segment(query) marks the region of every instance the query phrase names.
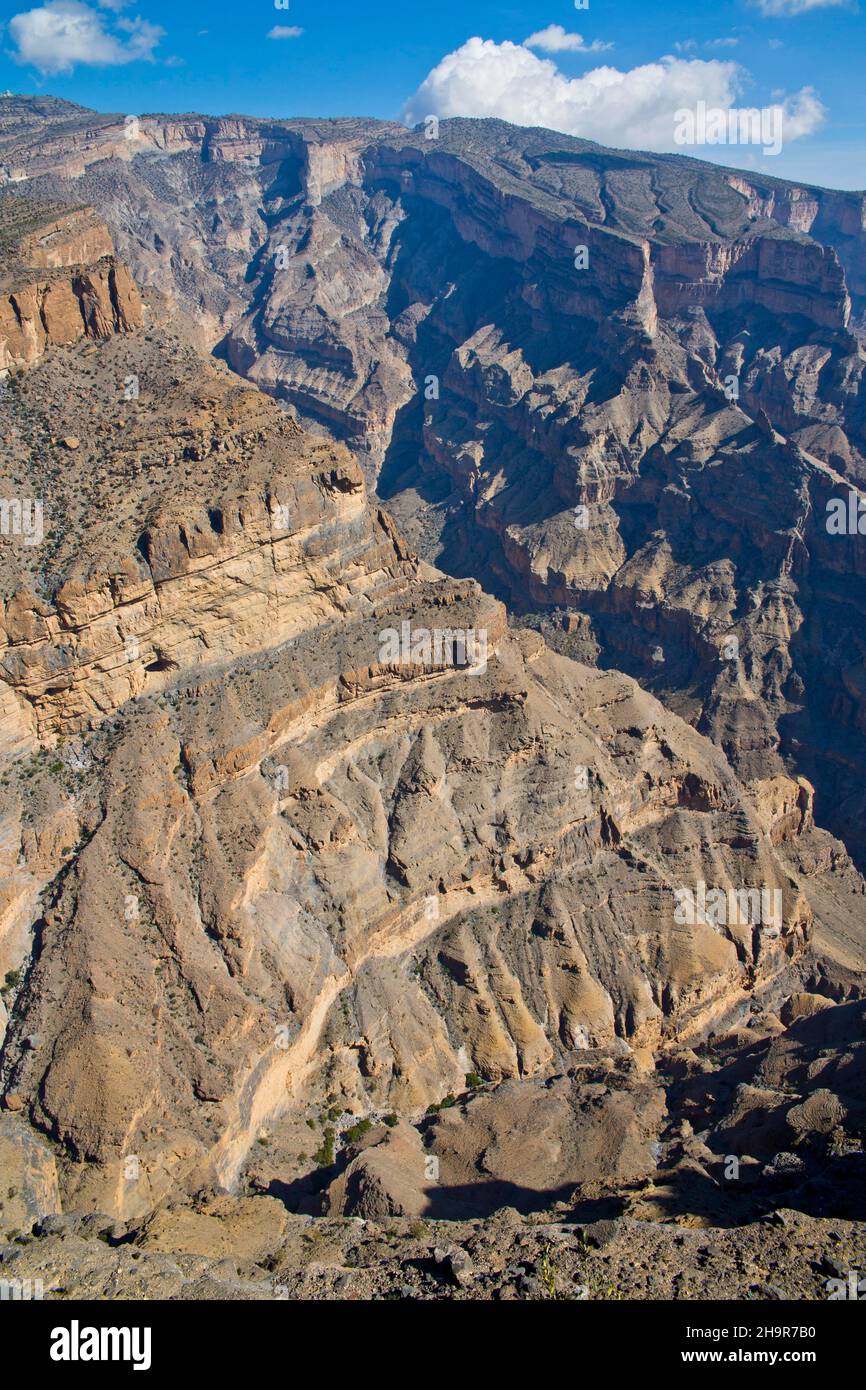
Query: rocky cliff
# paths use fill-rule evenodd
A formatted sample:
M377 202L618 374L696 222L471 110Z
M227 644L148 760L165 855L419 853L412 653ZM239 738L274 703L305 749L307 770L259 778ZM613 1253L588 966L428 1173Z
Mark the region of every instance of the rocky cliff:
M10 536L3 547L4 831L10 876L2 924L8 1022L2 1060L6 1101L56 1143L63 1204L142 1213L163 1195L240 1181L258 1138L273 1125L288 1139L331 1094L346 1112L420 1114L474 1073L491 1081L546 1075L574 1051L624 1048L644 1057L731 1020L754 998L770 1003L824 961L839 989L846 989L839 925L820 897L820 886L853 904L859 880L812 826L808 793L792 782L743 787L721 752L623 676L578 665L550 651L537 633L509 631L504 608L470 580L456 581L416 560L384 511L367 501L361 471L341 446L312 439L262 394L200 358L176 322L150 331L55 349L10 392L8 425L19 490L47 488L45 544L31 547ZM768 913L677 919L678 893L686 883L768 895ZM135 377L139 394L119 404L122 384Z
M138 290L125 265L117 260L108 227L88 208L53 216L51 208L16 199L0 201L0 374L34 365L49 345L66 346L86 337L99 338L142 326L142 308Z
M862 738L859 548L822 525L828 499L859 488L862 357L857 334L854 204L768 193L696 162L633 156L496 123L444 122L439 142L373 123L146 117L133 125L62 106L0 102L0 152L17 218L15 273L28 269L41 335L4 392L0 642L0 951L4 1151L44 1174L27 1203L122 1218L137 1241L160 1204L271 1192L293 1210L465 1216L506 1204L532 1209L575 1189L590 1204L658 1176L658 1212L701 1207L688 1185L697 1163L714 1185L727 1132L743 1133L743 1159L770 1168L788 1143L809 1166L848 1153L861 1122L849 1025L862 991L864 883L833 826L857 854ZM83 283L77 333L48 332L45 303ZM141 281L148 319L103 236L101 217ZM774 1038L825 1008L840 1020ZM422 1189L431 1156L447 1173L440 1191ZM689 1112L710 1118L693 1145L684 1127ZM28 200L39 195L42 220L22 231ZM754 1134L746 1113L762 1107L773 1123ZM61 195L99 209L62 211Z

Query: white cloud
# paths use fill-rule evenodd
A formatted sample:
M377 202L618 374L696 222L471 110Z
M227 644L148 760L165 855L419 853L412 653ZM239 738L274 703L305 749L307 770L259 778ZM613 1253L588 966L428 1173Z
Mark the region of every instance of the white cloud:
M822 8L847 6L851 0L752 0L763 15L770 17L785 17L798 15Z
M580 34L566 32L562 25L552 24L545 29L535 32L524 41L524 47L552 53L566 51L588 53L603 51L612 48L613 44L596 40L588 45Z
M404 119L414 126L433 113L441 118L460 116L495 117L523 126L541 126L609 145L652 150L683 150L674 142L675 111L704 102L710 107L728 109L735 105L743 77L742 69L731 60L666 57L622 72L613 66L598 67L578 78L567 78L550 59L541 59L522 45L472 38L445 58L431 71L403 112ZM784 116L784 137L787 142L811 133L823 122L824 109L813 90L808 88L779 104Z
M826 110L813 87L804 87L793 98L785 97L780 103L784 118L784 140L788 142L813 134L824 124Z
M285 40L301 36L305 30L296 26L274 26L268 33L267 38L274 40Z
M47 0L41 7L16 15L9 21L9 33L16 47L13 57L17 63L32 65L46 75L70 72L76 64L95 66L117 66L143 59L151 59L155 48L165 33L163 29L140 18L115 20L116 34L106 28L107 18L80 0ZM119 0L99 0L104 9L120 10Z

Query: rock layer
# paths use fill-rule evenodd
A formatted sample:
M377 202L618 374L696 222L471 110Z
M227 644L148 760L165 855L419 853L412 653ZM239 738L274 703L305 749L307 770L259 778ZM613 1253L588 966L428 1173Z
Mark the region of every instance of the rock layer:
M0 264L0 375L34 365L49 346L67 346L85 338L99 339L114 333L129 332L142 326L142 307L138 290L126 266L117 260L108 228L88 208L53 219L49 211L24 205L22 216L15 200L0 205L0 222L6 230ZM34 279L36 269L47 273Z
M129 1214L204 1182L233 1188L241 1179L258 1136L334 1092L349 1112L419 1114L475 1071L488 1080L540 1076L586 1048L662 1049L734 1017L754 994L768 998L812 967L812 882L829 878L842 897L853 887L813 828L798 784L744 788L720 751L621 675L579 665L550 651L536 633L510 631L503 607L469 580L453 581L415 559L384 512L367 502L360 470L341 447L312 440L268 400L163 331L101 342L94 357L68 347L24 378L13 399L12 428L57 429L90 401L91 436L69 451L57 515L81 503L91 525L55 535L50 568L34 566L30 547L7 546L2 675L9 700L41 750L22 763L10 734L5 792L10 856L22 858L21 889L8 910L9 1018L2 1061L5 1093L59 1146L63 1203ZM724 890L763 885L780 895L780 918L677 921L678 891L701 881ZM117 426L117 386L133 367L144 389ZM21 932L30 890L41 891L42 915ZM41 839L30 840L21 817L25 790ZM81 496L97 455L104 467ZM148 382L175 384L150 396Z
M4 1036L0 1080L15 1126L53 1144L63 1210L110 1213L153 1251L220 1241L220 1216L191 1206L193 1193L280 1193L288 1206L382 1215L425 1213L428 1158L444 1169L450 1213L565 1196L616 1198L665 1172L641 1213L671 1213L682 1182L719 1183L716 1141L741 1131L773 1182L790 1168L776 1131L805 1166L850 1143L860 1061L842 1026L862 1005L864 881L822 823L849 819L861 793L860 551L819 524L836 488L857 489L862 470L857 198L771 189L694 162L628 155L495 122L444 122L440 142L374 123L91 117L57 103L0 102L0 151L10 204L78 192L98 207L146 287L149 333L117 261L103 257L103 233L87 212L48 214L15 242L34 288L10 290L10 361L28 367L4 396L5 491L45 503L45 532L33 546L13 529L0 546L0 849L9 880L0 907ZM434 519L420 560L369 488L375 482L419 533ZM463 1257L446 1249L436 1258L459 1288L471 1277ZM218 341L235 374L195 349ZM502 600L531 614L534 630L515 626ZM829 619L840 639L829 656L818 630ZM152 1213L175 1201L186 1214L177 1224ZM712 1035L735 1056L718 1068ZM198 304L197 326L174 312Z

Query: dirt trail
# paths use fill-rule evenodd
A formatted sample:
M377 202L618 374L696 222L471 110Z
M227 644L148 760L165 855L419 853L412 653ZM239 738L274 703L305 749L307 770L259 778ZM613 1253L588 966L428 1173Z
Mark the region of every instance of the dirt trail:
M287 1108L292 1096L296 1096L318 1060L317 1049L331 1007L362 966L373 958L394 958L416 949L427 937L469 907L489 906L503 891L487 876L462 888L413 903L379 924L366 947L342 974L329 976L316 998L296 1039L285 1051L274 1044L256 1060L242 1080L235 1098L235 1114L208 1157L221 1187L233 1189L247 1155L259 1132ZM436 902L436 915L427 915L427 901Z

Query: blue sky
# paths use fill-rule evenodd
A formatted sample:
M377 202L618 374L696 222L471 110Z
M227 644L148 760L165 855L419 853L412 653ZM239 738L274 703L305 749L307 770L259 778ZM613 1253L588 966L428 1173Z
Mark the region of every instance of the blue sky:
M490 0L366 0L291 0L286 10L271 0L7 0L0 0L0 88L24 93L49 92L102 110L129 113L193 110L216 114L233 111L256 115L371 115L386 118L492 113L527 124L549 125L618 146L673 149L674 112L705 100L710 108L777 107L785 136L780 153L769 155L758 144L729 143L681 151L834 187L866 187L866 103L863 98L866 18L853 0L728 0L708 6L674 0L592 0L581 10L571 0L495 3ZM303 32L270 36L275 29Z

